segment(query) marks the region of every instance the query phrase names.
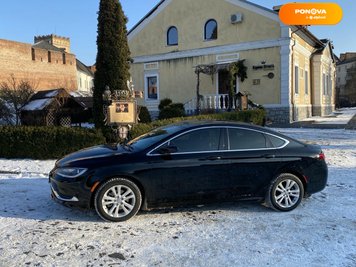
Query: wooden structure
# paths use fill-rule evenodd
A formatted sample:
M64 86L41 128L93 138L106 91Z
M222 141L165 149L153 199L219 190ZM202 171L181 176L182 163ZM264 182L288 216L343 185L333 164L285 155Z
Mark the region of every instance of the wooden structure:
M54 89L52 90L40 91L33 95L27 104L23 108L21 112L21 121L23 125L44 126L65 126L70 127L72 123L78 123L86 121L91 117L91 110L87 103L82 99L73 97L64 89Z

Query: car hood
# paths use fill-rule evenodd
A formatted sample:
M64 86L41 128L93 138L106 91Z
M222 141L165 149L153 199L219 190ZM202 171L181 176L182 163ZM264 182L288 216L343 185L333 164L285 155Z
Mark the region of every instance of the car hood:
M94 159L107 157L117 155L126 154L131 152L120 145L99 145L101 146L88 147L90 148L83 149L65 156L61 159L56 162L56 166L59 167L70 166L72 162L73 163L75 162Z

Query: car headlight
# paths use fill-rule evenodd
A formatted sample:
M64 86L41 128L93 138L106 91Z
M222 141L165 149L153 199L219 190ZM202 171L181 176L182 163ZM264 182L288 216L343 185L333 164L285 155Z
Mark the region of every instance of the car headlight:
M61 168L57 169L56 173L61 176L69 178L75 178L83 174L83 173L88 170L85 168Z

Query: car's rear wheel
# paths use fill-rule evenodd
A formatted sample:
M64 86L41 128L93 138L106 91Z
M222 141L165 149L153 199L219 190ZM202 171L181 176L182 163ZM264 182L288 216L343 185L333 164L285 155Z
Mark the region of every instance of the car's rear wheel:
M304 193L304 188L302 183L300 179L296 176L292 174L287 173L283 173L276 178L271 185L271 186L267 195L267 203L273 208L280 211L289 211L295 209L300 203L303 197Z
M136 184L129 180L124 178L113 178L101 185L97 191L95 195L94 204L96 211L100 217L107 221L120 222L127 220L134 216L140 208L142 200L142 196L140 191Z

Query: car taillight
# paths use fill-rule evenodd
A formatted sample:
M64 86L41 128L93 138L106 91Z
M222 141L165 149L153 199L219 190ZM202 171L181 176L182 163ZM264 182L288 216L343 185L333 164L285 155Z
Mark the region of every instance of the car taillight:
M320 160L325 160L325 154L322 152L320 152L317 156L316 158Z

